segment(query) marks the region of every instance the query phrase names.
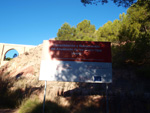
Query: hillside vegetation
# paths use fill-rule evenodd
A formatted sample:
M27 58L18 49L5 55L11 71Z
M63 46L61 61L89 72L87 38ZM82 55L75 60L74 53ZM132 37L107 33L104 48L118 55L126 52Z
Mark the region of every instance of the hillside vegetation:
M149 113L150 111L150 68L150 6L150 1L141 2L140 0L135 4L134 4L127 10L127 14L122 13L119 17L119 20L110 21L105 24L96 31L94 24L92 26L89 20L84 20L75 27L71 27L68 23L64 23L58 31L57 35L56 40L63 40L86 41L108 41L112 42L112 47L113 81L109 86L108 95L109 109L110 113ZM42 104L44 93L44 81L39 81L39 73L41 60L42 50L42 44L13 59L5 65L0 68L0 108L18 108L18 113L42 113ZM106 99L105 84L78 83L72 82L47 82L46 100L46 104L45 109L46 113L106 113Z

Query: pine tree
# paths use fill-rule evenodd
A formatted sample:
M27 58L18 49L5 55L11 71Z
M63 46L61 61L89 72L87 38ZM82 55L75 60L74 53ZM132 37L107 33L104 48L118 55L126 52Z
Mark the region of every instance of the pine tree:
M77 30L76 33L76 40L89 41L93 41L94 39L95 27L93 24L92 26L89 20L84 20L78 24L76 30Z
M68 23L64 23L58 31L57 36L55 39L58 40L76 40L74 38L76 31L76 29L75 28L70 26Z

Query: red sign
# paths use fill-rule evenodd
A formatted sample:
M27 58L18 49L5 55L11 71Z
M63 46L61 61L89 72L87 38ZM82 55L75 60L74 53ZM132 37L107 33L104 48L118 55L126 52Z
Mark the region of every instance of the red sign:
M94 62L111 62L111 51L110 42L97 42L81 41L59 41L49 40L49 55L51 60L66 61L77 61Z

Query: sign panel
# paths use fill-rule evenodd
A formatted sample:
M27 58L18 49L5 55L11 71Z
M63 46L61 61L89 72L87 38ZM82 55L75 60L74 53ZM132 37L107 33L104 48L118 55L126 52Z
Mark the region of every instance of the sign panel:
M102 83L108 83L112 82L112 72L111 53L111 49L110 42L99 42L79 41L60 41L50 40L46 40L43 42L42 61L41 59L40 75L39 80L57 81L74 82L81 82Z

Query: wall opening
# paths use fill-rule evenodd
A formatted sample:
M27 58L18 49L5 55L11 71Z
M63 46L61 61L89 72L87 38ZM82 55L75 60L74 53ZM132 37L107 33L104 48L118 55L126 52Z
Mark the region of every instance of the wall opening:
M14 58L18 56L19 54L17 50L13 49L10 49L12 50L8 50L5 54L4 59L4 61L9 61Z

